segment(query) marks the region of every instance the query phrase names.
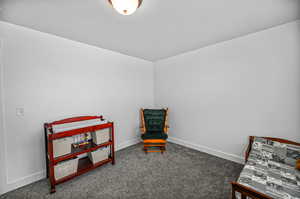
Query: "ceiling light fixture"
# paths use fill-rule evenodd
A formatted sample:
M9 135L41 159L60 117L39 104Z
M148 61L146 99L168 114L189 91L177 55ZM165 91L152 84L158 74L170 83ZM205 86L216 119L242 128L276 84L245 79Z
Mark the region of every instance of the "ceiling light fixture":
M134 13L138 7L140 7L141 4L143 0L108 0L108 1L113 7L117 12L123 15L130 15Z

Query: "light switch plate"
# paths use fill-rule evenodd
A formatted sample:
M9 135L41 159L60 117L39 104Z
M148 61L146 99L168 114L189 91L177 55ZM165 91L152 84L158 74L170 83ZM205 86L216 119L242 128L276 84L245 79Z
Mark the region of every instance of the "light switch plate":
M24 116L24 108L16 108L16 115L19 116Z

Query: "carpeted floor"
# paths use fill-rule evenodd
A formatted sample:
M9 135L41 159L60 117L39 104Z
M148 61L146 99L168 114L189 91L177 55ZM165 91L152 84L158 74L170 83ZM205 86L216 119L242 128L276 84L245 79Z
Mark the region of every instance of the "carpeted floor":
M142 150L142 145L138 144L117 152L116 165L108 164L63 184L57 186L55 194L49 194L49 190L48 181L45 179L26 186L0 196L0 199L4 199L9 198L13 199L38 198L53 198L57 199L62 198L66 199L70 198L74 199L78 198L119 199L177 199L187 198L192 199L228 199L230 196L230 181L236 180L242 168L242 165L187 148L179 145L168 143L167 150L163 155L159 153L150 153L146 155Z

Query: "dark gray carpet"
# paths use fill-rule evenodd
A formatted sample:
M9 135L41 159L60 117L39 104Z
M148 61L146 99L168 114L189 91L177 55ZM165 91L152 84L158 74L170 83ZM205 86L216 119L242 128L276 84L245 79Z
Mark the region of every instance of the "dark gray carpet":
M18 189L0 196L0 199L33 198L95 198L108 199L112 198L133 199L137 198L140 199L180 199L185 198L194 199L228 199L230 195L230 186L229 182L235 180L241 171L242 165L187 148L179 145L168 143L166 152L162 155L159 153L150 153L146 155L142 150L142 145L138 144L117 152L116 165L112 166L111 164L106 165L72 180L63 184L57 186L56 193L49 195L49 188L47 180L42 180Z

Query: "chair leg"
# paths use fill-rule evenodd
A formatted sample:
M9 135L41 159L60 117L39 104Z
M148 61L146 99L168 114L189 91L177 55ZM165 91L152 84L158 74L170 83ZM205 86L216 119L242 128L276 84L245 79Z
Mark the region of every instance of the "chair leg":
M147 143L146 145L144 142L143 151L147 154L149 152L160 152L162 154L166 151L166 147L165 143L161 143L159 144L155 143L151 144ZM147 148L151 147L149 148L154 147L157 149L160 149L158 150L150 150Z
M161 146L160 149L162 154L166 151L166 147L165 146Z
M148 152L146 147L145 145L143 149L146 155Z

